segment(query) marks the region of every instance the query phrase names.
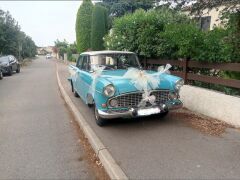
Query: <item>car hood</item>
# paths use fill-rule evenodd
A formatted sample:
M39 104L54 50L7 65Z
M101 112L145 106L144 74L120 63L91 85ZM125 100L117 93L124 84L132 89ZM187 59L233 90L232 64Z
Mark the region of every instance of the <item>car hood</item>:
M7 62L0 62L0 66L8 66L10 64Z
M126 70L110 70L108 71L103 71L101 77L105 79L115 86L119 94L131 92L137 91L138 90L133 84L130 79L123 78L123 75L128 71ZM175 79L174 76L166 74L163 74L159 75L152 75L156 78L160 78L160 83L158 88L156 89L173 89L173 84L171 80L171 79ZM151 74L156 73L153 71L147 71L147 73ZM149 87L151 89L152 89L150 85ZM174 81L175 83L175 80Z

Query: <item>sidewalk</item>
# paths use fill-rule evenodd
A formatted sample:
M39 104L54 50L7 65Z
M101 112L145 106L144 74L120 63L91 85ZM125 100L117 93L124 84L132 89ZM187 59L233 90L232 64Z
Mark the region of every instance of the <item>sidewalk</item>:
M225 127L220 131L212 136L211 133L204 132L202 125L199 125L199 129L193 126L189 122L201 120L201 117L180 112L170 113L165 119L161 120L154 117L149 117L136 120L114 120L108 123L107 127L98 127L95 123L93 111L79 98L75 98L71 92L71 88L67 79L69 75L67 66L59 62L59 74L63 85L68 94L78 109L83 115L85 119L111 153L120 166L129 178L134 179L175 179L179 178L188 179L195 178L210 179L226 178L231 179L240 177L240 154L239 150L240 144L240 134L237 130ZM210 130L214 132L214 123ZM224 132L226 128L226 134Z

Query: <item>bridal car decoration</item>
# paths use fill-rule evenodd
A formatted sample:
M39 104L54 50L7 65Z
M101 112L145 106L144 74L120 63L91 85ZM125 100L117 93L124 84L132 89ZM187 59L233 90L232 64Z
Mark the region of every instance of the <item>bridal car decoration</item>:
M157 71L147 70L143 70L136 55L132 52L112 51L93 51L91 52L87 52L80 54L76 64L76 66L70 65L69 67L70 77L67 79L71 82L72 90L75 96L80 96L83 101L90 106L94 106L94 111L96 122L99 126L103 126L107 121L108 119L121 118L131 118L151 115L154 114L159 114L160 117L167 115L169 111L182 107L182 103L179 99L179 92L181 87L184 83L182 78L176 76L170 75L169 70L172 65L160 66Z

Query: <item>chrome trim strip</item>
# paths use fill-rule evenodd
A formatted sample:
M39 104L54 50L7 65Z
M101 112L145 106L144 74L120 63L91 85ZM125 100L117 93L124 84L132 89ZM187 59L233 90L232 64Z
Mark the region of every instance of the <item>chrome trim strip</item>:
M143 91L133 91L135 92L123 93L119 95L115 96L114 96L108 99L107 102L107 106L110 108L127 108L125 107L113 107L110 105L110 101L113 99L116 99L122 96L130 95L135 94L142 94L145 92ZM152 90L151 89L150 94L156 92L168 92L168 96L169 96L170 90L168 89L154 89L156 90ZM166 99L169 100L169 97Z
M140 93L144 93L144 91L133 91L135 92L123 93L122 94L109 98L109 100L110 100L114 98L116 98L120 96L131 94ZM155 90L151 90L150 92L161 91L169 91L170 93L170 90L168 89L159 89Z
M124 112L115 112L110 110L106 111L98 110L98 113L101 118L106 119L123 118L139 117L141 117L137 115L137 112L138 108L134 109L135 108L130 108L132 109L127 110ZM181 101L179 100L175 100L173 101L169 101L165 104L160 105L159 107L161 111L161 112L159 113L164 112L171 110L182 108L183 105ZM155 105L154 107L156 107Z

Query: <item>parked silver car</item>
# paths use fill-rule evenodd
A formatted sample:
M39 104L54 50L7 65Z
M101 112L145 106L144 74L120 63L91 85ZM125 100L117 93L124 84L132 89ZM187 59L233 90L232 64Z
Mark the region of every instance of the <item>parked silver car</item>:
M47 54L46 57L46 59L51 59L52 58L51 54Z
M13 71L16 71L16 73L20 73L20 65L18 61L14 56L10 55L6 56L4 56L0 57L0 63L1 69L3 74L6 74L10 76L12 75Z

